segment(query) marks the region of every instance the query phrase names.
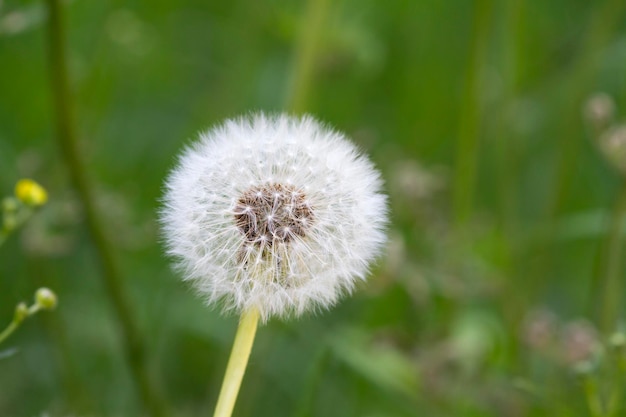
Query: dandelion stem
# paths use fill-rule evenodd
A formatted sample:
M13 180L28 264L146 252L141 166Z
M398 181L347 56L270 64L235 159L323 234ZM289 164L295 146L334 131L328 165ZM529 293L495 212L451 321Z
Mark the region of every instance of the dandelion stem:
M73 108L69 86L62 10L59 0L47 0L48 14L48 34L51 82L53 102L56 114L56 124L58 144L69 171L70 177L82 205L87 227L97 253L101 267L104 286L118 320L123 339L126 358L136 385L146 408L153 417L163 416L165 412L153 387L146 368L143 344L133 317L129 301L121 283L121 278L110 246L97 212L93 191L94 187L89 183L84 164L79 155L72 113Z
M218 399L214 415L214 417L230 417L232 413L247 364L255 336L256 331L259 318L259 312L255 308L242 313L225 374L221 390Z
M311 80L314 74L315 60L319 50L319 34L323 32L322 28L326 17L329 2L326 0L309 0L307 3L307 9L305 14L302 18L303 24L295 50L295 54L286 104L286 108L296 113L300 113L304 111L307 103L311 85Z

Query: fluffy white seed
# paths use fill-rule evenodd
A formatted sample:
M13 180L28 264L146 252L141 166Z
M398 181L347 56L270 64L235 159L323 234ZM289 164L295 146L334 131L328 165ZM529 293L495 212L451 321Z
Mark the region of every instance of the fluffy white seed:
M186 149L167 181L161 220L169 253L175 258L185 277L210 304L220 303L225 309L239 312L252 308L258 309L264 321L273 316L285 317L333 305L343 293L352 291L356 279L364 279L371 261L378 255L385 240L384 228L387 222L386 196L381 192L382 180L372 164L342 134L325 127L311 117L268 116L259 114L229 121L200 135L199 141Z

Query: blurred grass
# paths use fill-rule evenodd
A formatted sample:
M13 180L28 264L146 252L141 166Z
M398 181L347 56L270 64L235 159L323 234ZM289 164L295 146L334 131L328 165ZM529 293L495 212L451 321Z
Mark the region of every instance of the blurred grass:
M425 2L325 1L319 19L310 19L304 1L149 2L66 2L68 58L81 154L95 183L95 198L126 279L124 283L146 346L150 371L175 416L210 414L217 395L237 322L204 307L170 270L161 248L155 218L163 178L172 165L177 151L201 130L222 119L255 110L279 111L285 106L312 113L353 137L383 171L391 199L393 223L388 254L377 266L368 284L331 311L290 323L272 322L260 329L235 416L589 416L583 388L595 377L602 394L620 378L600 369L589 376L577 376L566 359L571 353L563 340L567 323L584 316L599 327L603 291L592 292L594 275L602 281L610 222L622 181L595 149L581 113L586 97L601 90L614 97L621 121L626 111L626 7L621 0ZM43 285L54 288L62 302L56 312L30 320L2 348L17 347L18 354L0 360L0 416L136 416L142 413L123 354L82 214L54 140L52 100L48 72L44 4L36 0L0 2L0 194L7 196L18 178L33 177L48 188L51 202L23 230L0 247L0 322L9 321L15 304ZM618 248L616 282L624 281L623 248ZM548 326L533 313L549 310L556 322ZM615 314L624 319L623 283ZM531 327L545 329L545 343L537 341ZM306 55L304 68L297 71L298 56ZM596 337L606 341L608 325Z

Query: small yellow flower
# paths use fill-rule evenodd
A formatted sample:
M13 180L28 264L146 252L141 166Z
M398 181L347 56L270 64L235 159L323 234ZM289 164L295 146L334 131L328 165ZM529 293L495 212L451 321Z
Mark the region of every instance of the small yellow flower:
M48 198L46 190L42 186L36 182L32 180L28 179L22 179L17 182L15 189L15 194L18 199L23 203L29 206L40 206L46 203Z

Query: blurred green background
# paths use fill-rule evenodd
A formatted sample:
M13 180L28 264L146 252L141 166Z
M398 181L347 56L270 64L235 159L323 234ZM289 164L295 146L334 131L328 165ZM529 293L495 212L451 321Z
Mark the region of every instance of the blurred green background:
M66 1L62 7L75 128L88 179L144 349L147 374L162 415L187 417L212 414L237 322L205 307L171 269L163 253L156 218L163 181L178 152L202 130L226 118L257 110L309 112L352 137L382 169L392 209L388 248L365 285L330 311L284 323L275 321L260 327L234 416L626 416L626 355L622 338L624 274L621 221L625 206L626 133L611 130L626 113L626 4L623 0L329 1L149 1ZM10 195L18 178L33 178L48 189L50 202L0 248L0 329L10 322L16 303L30 299L38 286L51 287L61 299L57 310L32 316L0 349L0 417L137 416L154 414L144 408L125 350L125 338L104 280L101 264L56 139L46 1L0 0L0 196Z

